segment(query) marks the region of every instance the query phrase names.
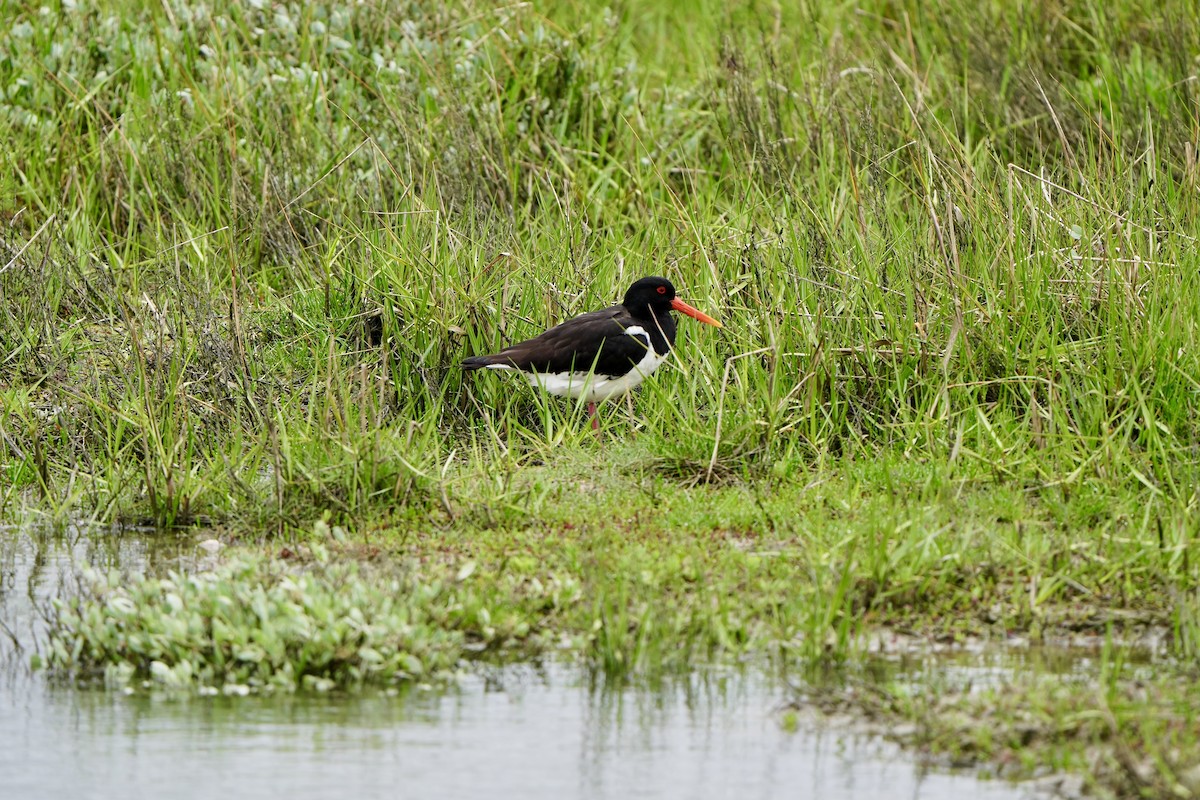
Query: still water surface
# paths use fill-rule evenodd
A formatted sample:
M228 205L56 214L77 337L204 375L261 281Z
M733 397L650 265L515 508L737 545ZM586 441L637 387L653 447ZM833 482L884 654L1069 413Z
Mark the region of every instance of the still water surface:
M810 798L852 800L971 798L1010 800L1029 796L1016 786L920 769L901 751L878 740L810 726L791 733L782 727L780 711L792 692L762 676L708 672L655 689L598 690L570 667L522 667L468 677L457 690L389 695L178 698L55 687L24 668L29 654L0 661L0 796L7 798L327 798L332 796L451 798ZM92 535L53 539L0 530L0 619L25 642L40 626L31 604L50 594L84 564L165 564L194 557L190 543L141 541L126 533L106 539Z

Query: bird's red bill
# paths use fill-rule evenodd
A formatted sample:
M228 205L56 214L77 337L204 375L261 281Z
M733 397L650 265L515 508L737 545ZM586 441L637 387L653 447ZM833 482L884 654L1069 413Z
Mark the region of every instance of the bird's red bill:
M671 302L671 307L675 310L692 317L703 323L709 324L718 327L723 327L722 323L675 297Z

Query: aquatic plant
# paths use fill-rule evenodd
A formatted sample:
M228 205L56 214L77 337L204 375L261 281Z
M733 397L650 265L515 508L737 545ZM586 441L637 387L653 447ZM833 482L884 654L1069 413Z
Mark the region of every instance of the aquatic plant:
M438 683L450 679L465 661L515 649L524 657L540 651L536 617L519 614L512 606L493 616L481 596L464 581L422 581L413 573L394 567L312 562L301 568L287 561L240 557L208 571L171 572L161 577L90 571L82 577L79 595L54 601L50 636L42 658L53 671L81 676L102 673L108 684L121 686L144 680L161 686L233 693L264 689L333 689L373 684L393 685L412 681ZM549 587L538 602L558 603L564 596L563 587Z

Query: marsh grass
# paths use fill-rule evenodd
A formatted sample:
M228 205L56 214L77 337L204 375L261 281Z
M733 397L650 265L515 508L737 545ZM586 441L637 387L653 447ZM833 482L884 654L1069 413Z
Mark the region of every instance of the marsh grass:
M894 661L874 664L876 675L868 682L840 682L812 694L813 702L837 710L851 704L864 709L888 735L927 754L934 762L958 767L979 766L992 777L1025 778L1040 775L1040 788L1055 794L1085 794L1100 796L1186 796L1195 790L1195 709L1191 672L1160 668L1152 686L1141 681L1148 668L1136 645L1118 644L1109 638L1097 649L1033 648L1010 661L975 672L971 665L957 675L952 668L957 659L917 658L923 665L898 666ZM1063 779L1073 773L1080 776L1078 782ZM1055 791L1073 785L1079 788Z
M1191 134L1174 111L1194 103L1192 80L1175 54L1197 34L1166 11L1133 28L1086 5L969 21L959 13L833 16L814 26L775 18L770 36L714 35L709 70L669 81L671 47L644 67L631 57L652 33L621 15L550 20L531 8L358 11L340 7L208 10L182 5L166 13L18 9L5 41L10 179L5 297L7 470L15 476L6 503L34 483L63 510L83 504L168 525L239 514L256 493L273 493L280 526L300 523L285 498L299 483L349 519L369 516L377 498L438 492L448 469L480 469L473 440L521 456L573 442L574 410L552 406L494 376L464 378L455 362L609 301L644 272L668 272L691 299L730 323L722 333L686 328L675 369L636 399L643 440L661 439L662 463L681 477L755 476L782 458L890 451L990 467L997 477L1071 486L1096 478L1191 503L1196 391L1193 191L1178 164ZM1000 21L1095 43L1053 53L1001 38ZM869 42L885 48L887 64L867 57ZM140 57L152 38L162 43L155 60ZM60 440L40 420L57 413Z
M631 2L599 12L589 4L159 4L116 2L95 6L6 4L0 31L0 442L0 515L133 521L158 526L219 525L240 541L306 543L320 519L362 543L434 562L451 552L496 569L517 557L549 562L583 582L588 614L550 626L586 640L588 655L614 673L763 646L836 662L853 657L857 633L879 622L952 637L1080 626L1167 624L1181 659L1194 664L1200 289L1196 258L1199 25L1188 3L805 3L776 7ZM723 331L682 322L677 357L627 404L608 404L598 445L578 409L495 375L463 375L456 363L617 299L632 279L665 273L688 301L722 319ZM692 582L675 576L688 558L706 566Z

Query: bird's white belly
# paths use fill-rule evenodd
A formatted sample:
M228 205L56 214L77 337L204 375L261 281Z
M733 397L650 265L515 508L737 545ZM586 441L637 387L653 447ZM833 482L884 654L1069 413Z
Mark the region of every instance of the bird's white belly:
M575 399L582 398L588 402L595 402L626 394L638 385L668 359L669 354L658 355L652 347L647 347L646 352L640 362L624 375L615 377L597 374L587 371L548 373L523 373L530 383L552 395L569 397ZM646 334L640 326L631 326L626 332L631 335ZM510 370L514 368L504 365L492 365L488 368Z
M553 395L584 399L589 402L595 402L626 394L638 385L664 362L667 357L658 355L650 348L637 366L624 375L615 377L593 374L589 372L549 373L529 373L525 375L531 384Z

